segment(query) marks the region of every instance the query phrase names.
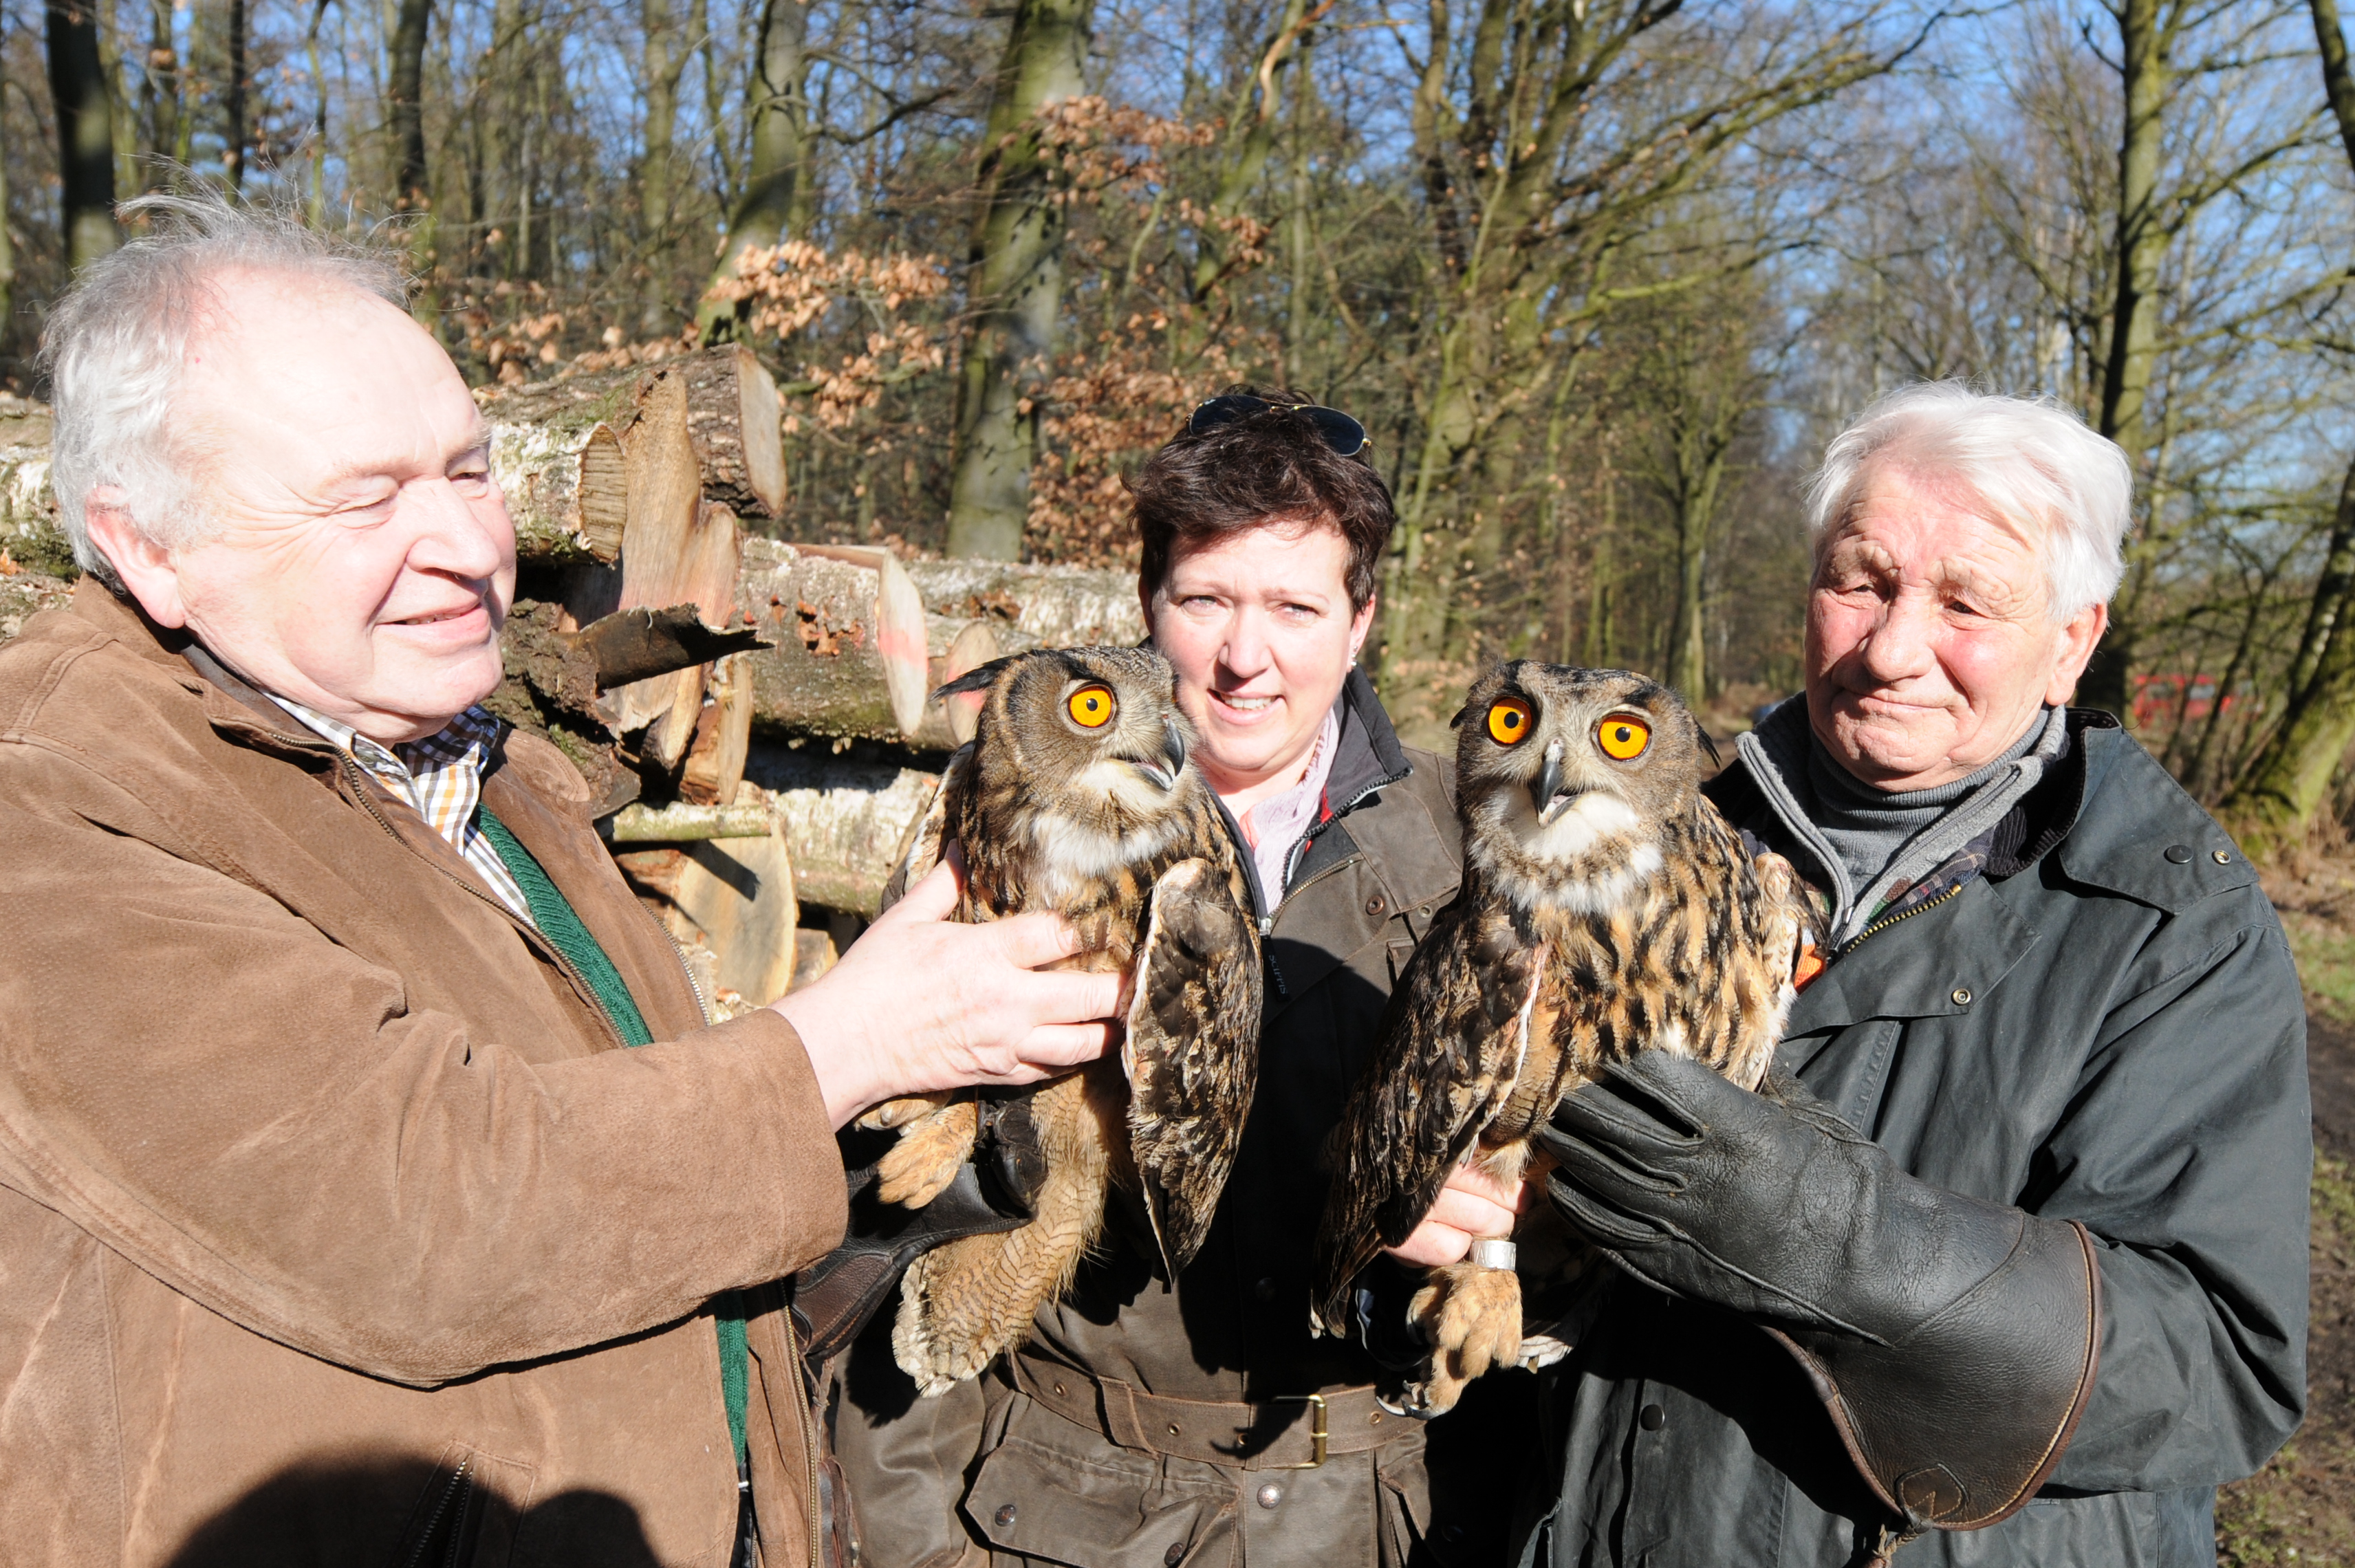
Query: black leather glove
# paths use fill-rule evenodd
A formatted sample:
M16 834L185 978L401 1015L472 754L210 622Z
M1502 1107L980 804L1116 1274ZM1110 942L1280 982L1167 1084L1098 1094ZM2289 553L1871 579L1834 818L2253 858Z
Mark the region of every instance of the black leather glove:
M1928 1528L1973 1529L2006 1519L2036 1492L2065 1447L2093 1383L2100 1330L2099 1271L2084 1228L1945 1190L1916 1179L1796 1084L1753 1094L1691 1060L1657 1051L1615 1065L1565 1101L1540 1140L1557 1163L1549 1192L1567 1221L1629 1273L1660 1289L1747 1314L1788 1348L1811 1377L1859 1470L1913 1536Z
M1032 1091L1022 1089L984 1095L975 1156L932 1202L917 1211L881 1202L873 1195L877 1171L872 1163L847 1174L851 1218L845 1242L828 1255L793 1276L791 1300L814 1389L825 1361L849 1346L896 1286L907 1268L924 1253L964 1237L1011 1231L1028 1221L1046 1168L1030 1113Z

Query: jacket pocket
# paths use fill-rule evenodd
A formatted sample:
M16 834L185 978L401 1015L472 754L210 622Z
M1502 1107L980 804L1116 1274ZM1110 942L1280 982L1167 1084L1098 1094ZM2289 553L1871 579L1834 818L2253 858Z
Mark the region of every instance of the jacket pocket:
M531 1468L496 1458L455 1442L444 1451L412 1509L391 1561L395 1568L505 1568L512 1554L520 1511L527 1501L532 1474Z
M997 1553L1080 1568L1223 1568L1236 1558L1235 1493L1231 1486L1199 1485L1167 1478L1153 1460L1121 1450L1100 1436L1034 1408L1032 1419L1067 1429L1042 1442L1012 1431L984 1460L963 1503L970 1525Z

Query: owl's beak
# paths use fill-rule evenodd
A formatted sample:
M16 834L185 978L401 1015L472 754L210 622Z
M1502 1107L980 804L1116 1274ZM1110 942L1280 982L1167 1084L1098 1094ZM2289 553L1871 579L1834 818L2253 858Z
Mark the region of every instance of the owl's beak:
M1558 739L1549 742L1544 751L1540 772L1529 787L1540 827L1550 826L1572 802L1574 795L1560 794L1565 749L1563 741Z
M1165 717L1161 760L1153 763L1138 762L1133 763L1143 774L1166 792L1176 788L1188 757L1188 749L1185 737L1174 718Z

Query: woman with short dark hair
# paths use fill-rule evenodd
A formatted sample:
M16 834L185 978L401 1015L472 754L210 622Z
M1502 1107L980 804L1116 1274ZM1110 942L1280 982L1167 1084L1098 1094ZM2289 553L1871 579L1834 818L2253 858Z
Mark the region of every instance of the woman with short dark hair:
M1394 517L1359 421L1284 389L1239 387L1205 402L1130 483L1143 549L1139 587L1153 643L1177 668L1178 700L1199 733L1193 756L1226 809L1251 867L1268 967L1259 1089L1240 1155L1206 1245L1176 1282L1159 1280L1142 1216L1115 1217L1066 1298L1040 1315L1030 1343L938 1400L917 1400L878 1329L851 1352L837 1437L861 1516L865 1562L882 1568L975 1562L1150 1568L1194 1561L1284 1564L1401 1564L1426 1539L1451 1558L1483 1562L1499 1552L1510 1480L1491 1456L1532 1452L1528 1380L1493 1380L1465 1412L1432 1426L1383 1411L1373 1392L1378 1368L1357 1343L1310 1338L1308 1257L1327 1181L1320 1152L1376 1032L1395 975L1459 881L1459 843L1447 762L1401 746L1357 661L1373 620L1377 567ZM1496 1230L1510 1214L1459 1191L1435 1219Z

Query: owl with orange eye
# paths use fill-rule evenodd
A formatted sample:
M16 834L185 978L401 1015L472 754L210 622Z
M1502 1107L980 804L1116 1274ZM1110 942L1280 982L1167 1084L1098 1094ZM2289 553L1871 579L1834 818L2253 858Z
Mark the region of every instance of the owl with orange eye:
M1532 1140L1563 1098L1613 1061L1651 1049L1684 1053L1754 1089L1780 1039L1806 919L1790 864L1771 852L1754 857L1700 792L1710 740L1674 692L1637 674L1516 661L1477 681L1458 716L1457 796L1465 851L1462 890L1415 950L1390 999L1379 1042L1330 1144L1335 1178L1316 1243L1315 1327L1336 1336L1350 1328L1354 1282L1382 1248L1405 1242L1458 1166L1475 1161L1507 1185L1541 1175L1545 1157ZM1481 1240L1464 1262L1432 1271L1408 1310L1428 1356L1400 1396L1405 1409L1435 1415L1453 1406L1467 1381L1494 1367L1541 1364L1564 1350L1554 1338L1525 1335L1522 1277L1541 1252L1549 1287L1592 1295L1606 1267L1538 1203L1516 1237Z
M1263 972L1247 877L1213 795L1188 757L1194 736L1175 701L1173 668L1149 648L1087 647L1031 651L978 667L937 694L986 693L974 739L955 754L893 880L901 887L930 871L952 841L964 855L966 885L952 918L975 923L1042 909L1064 915L1082 940L1067 968L1135 972L1122 1052L1018 1093L1042 1163L1027 1224L951 1242L919 1257L903 1278L894 1356L926 1396L944 1392L1028 1338L1034 1317L1065 1292L1082 1258L1111 1225L1124 1223L1169 1281L1199 1251L1239 1145L1256 1081ZM984 1105L969 1094L901 1098L876 1107L860 1123L900 1133L878 1166L878 1198L917 1210L944 1191L975 1149Z

